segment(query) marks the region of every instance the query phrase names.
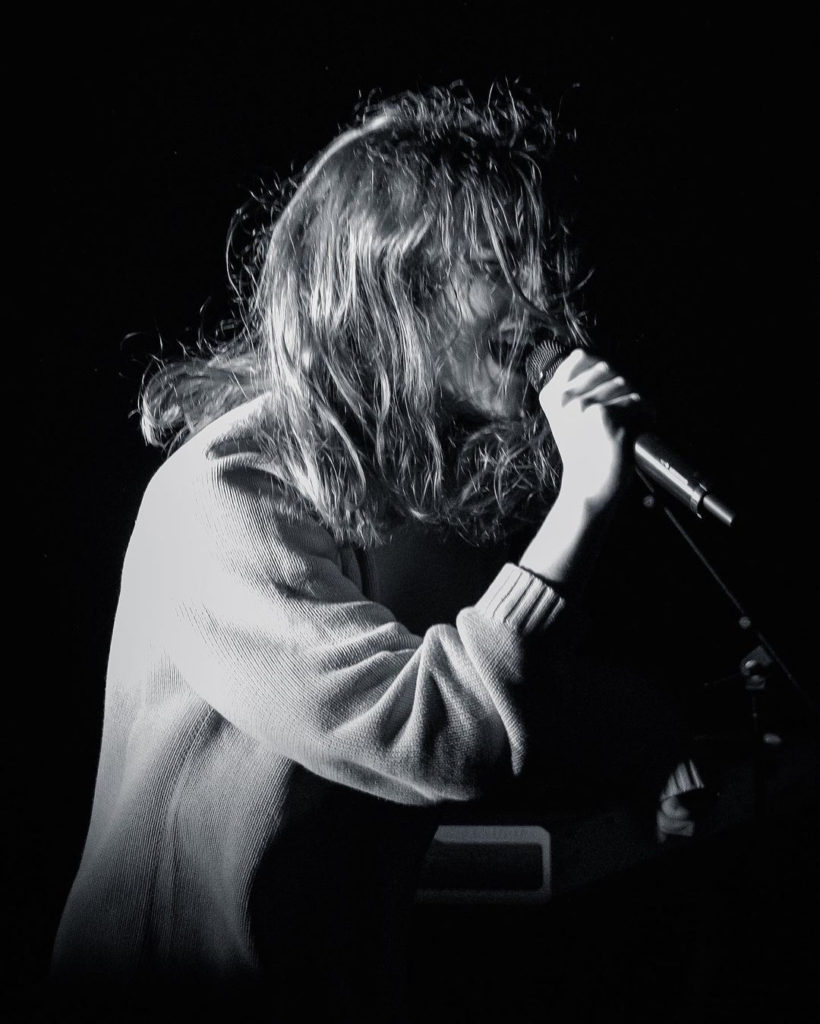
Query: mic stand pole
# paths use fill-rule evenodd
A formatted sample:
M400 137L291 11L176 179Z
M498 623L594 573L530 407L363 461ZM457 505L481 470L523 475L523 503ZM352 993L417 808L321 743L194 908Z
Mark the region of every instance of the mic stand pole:
M745 680L744 688L749 697L749 708L753 746L752 759L753 770L754 816L758 824L762 821L766 807L765 759L767 740L761 721L761 699L770 680L772 666L776 666L816 719L820 722L820 704L801 686L767 639L757 628L739 601L698 546L689 532L664 500L659 502L657 492L646 475L638 469L637 474L649 492L643 499L644 507L649 509L660 508L735 610L738 628L756 641L756 645L741 661L740 674Z

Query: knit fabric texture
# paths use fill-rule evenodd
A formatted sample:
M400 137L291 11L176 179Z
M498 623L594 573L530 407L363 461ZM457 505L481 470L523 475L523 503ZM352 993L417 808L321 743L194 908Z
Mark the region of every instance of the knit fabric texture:
M412 903L415 878L443 802L468 800L521 770L527 739L515 692L523 682L526 638L549 627L563 603L546 582L509 563L456 621L415 636L374 598L366 554L339 547L315 519L285 513L274 469L252 441L262 402L259 398L223 416L176 451L155 474L144 495L126 555L109 659L100 760L86 846L58 931L53 964L54 977L136 978L154 973L209 978L284 977L308 956L320 985L325 965L350 961L389 982L396 951L384 949Z

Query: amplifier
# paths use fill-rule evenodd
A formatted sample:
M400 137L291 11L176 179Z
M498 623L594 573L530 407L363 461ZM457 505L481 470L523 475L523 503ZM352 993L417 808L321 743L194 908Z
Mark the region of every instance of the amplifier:
M438 828L427 854L417 892L417 901L425 903L468 903L535 904L548 902L551 892L550 834L538 825L478 825L444 825Z

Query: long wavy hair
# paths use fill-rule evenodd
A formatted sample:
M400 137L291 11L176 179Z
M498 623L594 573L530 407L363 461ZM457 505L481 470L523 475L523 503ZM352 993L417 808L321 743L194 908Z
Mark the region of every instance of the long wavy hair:
M451 529L473 543L491 542L543 514L556 485L558 462L547 424L531 389L518 416L482 415L442 386L442 369L459 326L453 304L444 301L457 266L472 265L489 248L513 292L515 331L499 387L508 388L513 368L544 330L571 347L587 344L583 318L573 305L577 284L565 225L547 205L544 172L553 159L557 133L550 113L511 86L495 86L481 103L462 87L411 92L364 107L355 120L297 178L240 211L232 225L229 263L238 312L230 330L175 362L162 363L145 379L140 398L141 427L148 442L173 449L221 414L255 396L266 395L258 445L270 456L286 506L318 517L339 543L365 547L383 542L398 524L411 520ZM263 225L247 231L241 247L236 241L249 222Z

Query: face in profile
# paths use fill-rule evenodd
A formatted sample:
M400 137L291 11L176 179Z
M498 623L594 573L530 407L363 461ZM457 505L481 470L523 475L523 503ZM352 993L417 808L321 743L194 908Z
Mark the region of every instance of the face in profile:
M527 352L526 337L522 340L519 304L494 254L490 251L462 258L455 265L446 290L446 324L452 325L450 337L444 341L441 386L458 405L488 418L516 418L521 415L525 389L527 385L524 364Z

